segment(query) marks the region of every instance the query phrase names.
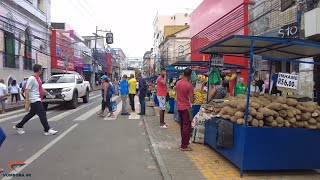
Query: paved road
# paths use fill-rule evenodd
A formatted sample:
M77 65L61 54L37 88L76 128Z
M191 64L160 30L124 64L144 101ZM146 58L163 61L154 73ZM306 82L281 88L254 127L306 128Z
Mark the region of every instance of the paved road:
M20 174L25 176L31 174L31 177L18 178L14 177L12 179L53 180L66 180L71 179L86 180L90 179L99 180L110 179L114 180L133 179L145 180L156 179L162 179L160 171L150 150L150 143L140 116L133 114L129 117L120 115L121 102L119 102L116 114L117 116L113 119L96 117L100 107L100 97L99 92L94 92L90 94L90 101L87 105L81 102L78 108L74 110L68 110L64 107L60 106L50 106L47 112L50 125L54 129L59 131L57 135L53 136L44 136L40 120L36 117L26 124L24 128L26 134L22 135L18 135L12 127L14 125L21 120L23 116L26 112L19 110L2 115L0 115L0 125L6 132L7 138L0 150L0 168L5 168L1 179L11 179L4 176L5 174ZM6 165L10 162L16 162L21 160L26 164L13 170Z

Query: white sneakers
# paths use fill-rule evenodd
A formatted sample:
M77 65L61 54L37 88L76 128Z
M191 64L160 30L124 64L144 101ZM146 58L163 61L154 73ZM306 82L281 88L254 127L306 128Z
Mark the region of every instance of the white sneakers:
M18 128L15 126L12 127L15 129L16 129L17 133L20 134L20 135L25 133L26 132L22 129L24 128Z
M47 136L52 135L54 135L58 132L52 129L49 129L48 132L46 132L43 134ZM12 127L17 131L18 135L19 133L20 135L25 133L26 132L22 129L24 128L18 128L15 126Z
M166 124L162 126L158 126L161 128L166 129L168 128Z
M49 129L48 132L43 133L47 136L52 135L54 135L58 132L52 129Z

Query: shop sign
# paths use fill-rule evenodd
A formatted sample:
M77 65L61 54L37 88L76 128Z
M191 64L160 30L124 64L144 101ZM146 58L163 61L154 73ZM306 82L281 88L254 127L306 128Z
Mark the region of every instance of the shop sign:
M92 68L91 64L84 64L83 68L83 72L92 72Z
M221 55L216 54L212 54L211 57L211 61L212 65L217 66L223 66L224 64L223 56Z
M298 23L294 23L281 27L278 33L278 37L281 38L299 38L300 34L299 27Z
M296 90L297 89L299 76L298 75L294 75L285 73L279 73L278 76L277 83L277 87L287 88L288 89L292 89Z

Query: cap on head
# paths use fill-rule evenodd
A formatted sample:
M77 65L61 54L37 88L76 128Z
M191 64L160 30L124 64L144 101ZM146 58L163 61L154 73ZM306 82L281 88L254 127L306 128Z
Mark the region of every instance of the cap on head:
M104 74L101 78L101 79L106 80L109 78L105 75Z

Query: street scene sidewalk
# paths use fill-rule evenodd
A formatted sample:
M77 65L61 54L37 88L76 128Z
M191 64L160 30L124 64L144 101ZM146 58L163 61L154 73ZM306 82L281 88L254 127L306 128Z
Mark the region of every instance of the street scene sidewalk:
M166 114L165 119L168 125L168 129L159 128L159 116L145 116L144 120L147 130L149 138L153 140L152 144L161 170L165 179L171 179L176 180L185 179L183 180L192 179L233 179L241 179L239 169L226 159L209 147L202 144L193 143L189 144L193 151L183 152L178 149L181 141L180 134L180 128L179 123L173 120L173 114ZM276 180L283 179L281 180L302 179L320 179L320 173L316 171L251 171L245 173L243 179L272 179ZM157 114L159 108L155 107ZM158 157L156 151L159 151Z

